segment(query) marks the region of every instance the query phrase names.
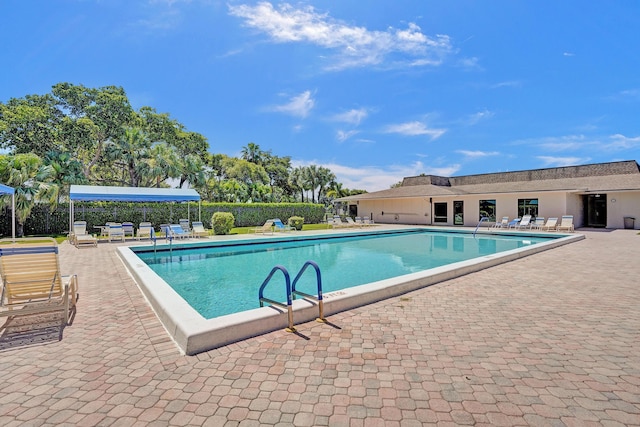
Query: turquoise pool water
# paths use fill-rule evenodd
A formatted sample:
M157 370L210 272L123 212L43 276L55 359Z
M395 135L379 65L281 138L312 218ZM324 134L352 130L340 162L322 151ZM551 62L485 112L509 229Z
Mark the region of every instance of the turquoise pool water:
M318 264L322 273L323 290L325 294L334 291L416 272L547 241L551 237L535 237L523 235L476 235L461 233L425 231L420 230L380 234L347 235L329 238L309 238L284 241L264 241L239 244L232 243L210 247L164 251L134 250L143 261L204 317L208 319L259 307L258 289L275 265L282 265L289 271L292 280L306 261L311 260ZM279 301L287 301L283 275L277 272L265 291L264 297ZM299 282L298 289L311 294L316 293L316 278L314 269L309 267Z

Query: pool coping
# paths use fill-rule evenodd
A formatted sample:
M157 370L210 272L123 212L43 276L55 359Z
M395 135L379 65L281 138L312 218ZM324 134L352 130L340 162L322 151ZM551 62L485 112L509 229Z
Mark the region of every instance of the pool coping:
M272 306L254 309L206 320L160 277L141 260L129 246L119 246L117 254L167 331L182 352L187 355L192 355L287 327L288 319L286 310ZM333 314L397 296L447 280L584 239L584 235L577 233L570 234L541 232L478 230L477 234L495 234L539 237L560 236L550 241L455 263L444 266L327 293L323 295L324 313L325 317ZM300 324L318 318L318 303L308 299L295 299L293 303L293 324ZM265 241L274 242L278 240L269 237L258 240L254 238L197 243L178 243L175 247L191 247L248 244ZM471 234L471 230L450 229L442 227L427 227L419 229ZM323 238L319 235L307 235L299 237L291 233L276 239ZM387 230L370 230L375 233L386 233ZM323 235L334 238L341 233ZM158 248L168 248L170 245L158 245ZM354 236L354 231L342 234ZM413 231L419 227L410 227Z

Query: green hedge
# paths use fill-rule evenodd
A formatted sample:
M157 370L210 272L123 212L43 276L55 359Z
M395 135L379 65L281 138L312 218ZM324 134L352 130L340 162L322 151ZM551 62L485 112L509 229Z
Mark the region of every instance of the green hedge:
M139 203L117 202L74 202L75 220L87 220L87 231L92 232L95 226L103 225L110 221L119 222L130 221L136 226L141 222L149 220L157 230L160 223L177 223L182 218L198 219L199 203ZM322 222L325 210L323 205L307 203L211 203L205 202L200 205L201 218L205 228L211 228L211 216L216 212L231 212L235 219L235 226L240 227L263 225L268 219L280 218L285 224L291 216L305 217L305 223L311 224ZM55 211L51 212L48 205L42 204L35 205L30 216L24 224L24 235L65 234L69 228L69 204L60 204ZM11 209L6 207L0 210L0 235L11 236Z

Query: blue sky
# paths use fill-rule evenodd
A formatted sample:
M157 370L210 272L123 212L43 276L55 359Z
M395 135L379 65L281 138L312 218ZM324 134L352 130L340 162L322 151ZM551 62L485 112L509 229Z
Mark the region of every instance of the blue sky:
M636 0L602 1L424 0L360 0L277 2L194 0L4 0L0 2L2 53L0 72L0 100L50 92L52 85L63 81L93 87L122 85L135 109L147 105L168 113L187 127L208 137L211 152L239 156L241 148L251 141L279 156L290 155L294 165L314 164L329 167L346 187L373 191L386 188L405 177L423 173L451 176L624 160L640 160L640 3Z

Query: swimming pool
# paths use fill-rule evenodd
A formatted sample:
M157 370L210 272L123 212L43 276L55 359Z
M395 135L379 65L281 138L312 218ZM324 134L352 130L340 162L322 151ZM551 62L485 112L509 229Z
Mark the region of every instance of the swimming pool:
M479 235L423 230L419 229L385 233L346 235L320 238L318 237L274 242L268 241L251 244L231 244L188 249L153 251L145 250L135 251L140 258L198 312L207 319L244 311L259 307L258 289L275 265L283 266L293 278L307 260L314 261L320 268L324 292L330 292L417 272L453 263L515 249L557 238L557 236ZM265 289L264 296L272 300L287 302L283 278L278 274ZM309 294L317 294L316 275L310 268L301 278L299 289Z
M194 354L274 330L286 327L288 323L286 312L278 307L263 307L206 318L195 309L151 267L165 265L165 269L180 270L178 276L185 276L189 270L200 270L191 263L198 258L208 259L200 252L203 246L215 247L210 259L225 258L219 254L237 251L263 251L274 263L264 263L269 269L276 264L283 264L285 259L293 259L291 266L287 266L293 278L301 266L300 259L315 259L329 241L327 233L311 236L310 232L258 237L253 236L227 241L210 240L193 244L173 243L171 254L161 253L161 249L169 249L169 245L158 245L154 260L149 266L140 258L153 257L153 247L118 247L118 254L163 324L181 350L188 354ZM556 247L585 237L579 234L561 235L539 242L540 237L550 237L550 233L493 233L479 232L475 239L471 232L458 229L439 236L428 244L455 253L474 252L470 249L485 245L499 247L505 242L508 234L517 235L521 242L516 247L489 254L478 252L474 258L463 260L449 259L450 263L430 268L417 263L416 258L437 258L433 256L419 255L406 244L394 244L397 252L390 255L387 250L392 246L387 241L367 250L375 255L369 259L367 270L375 270L382 258L391 258L395 264L408 266L409 272L354 286L353 278L346 276L352 262L356 262L362 250L351 249L332 252L332 260L352 260L347 265L336 263L339 280L329 279L330 264L321 265L324 294L324 315L329 315L398 295L524 256ZM318 317L318 303L307 299L293 300L293 323L299 324ZM353 229L330 234L337 237L348 247L349 240L367 235L365 240L383 242L369 237L388 231L361 232ZM268 272L245 263L225 270L239 270L244 276L255 269L257 277L249 281L260 285ZM282 255L289 249L275 249L279 245L308 248L299 258ZM280 295L274 299L282 301L286 298L281 278L269 285ZM412 228L396 228L390 231L416 235L425 229ZM321 249L313 248L304 241L309 237L322 238ZM348 286L337 290L328 290L329 283L338 281ZM190 260L182 268L176 257ZM464 240L453 240L454 235L464 235ZM487 234L493 234L498 239L486 239ZM225 298L235 305L236 298ZM257 305L257 296L255 292L252 301ZM311 286L305 290L314 293Z

